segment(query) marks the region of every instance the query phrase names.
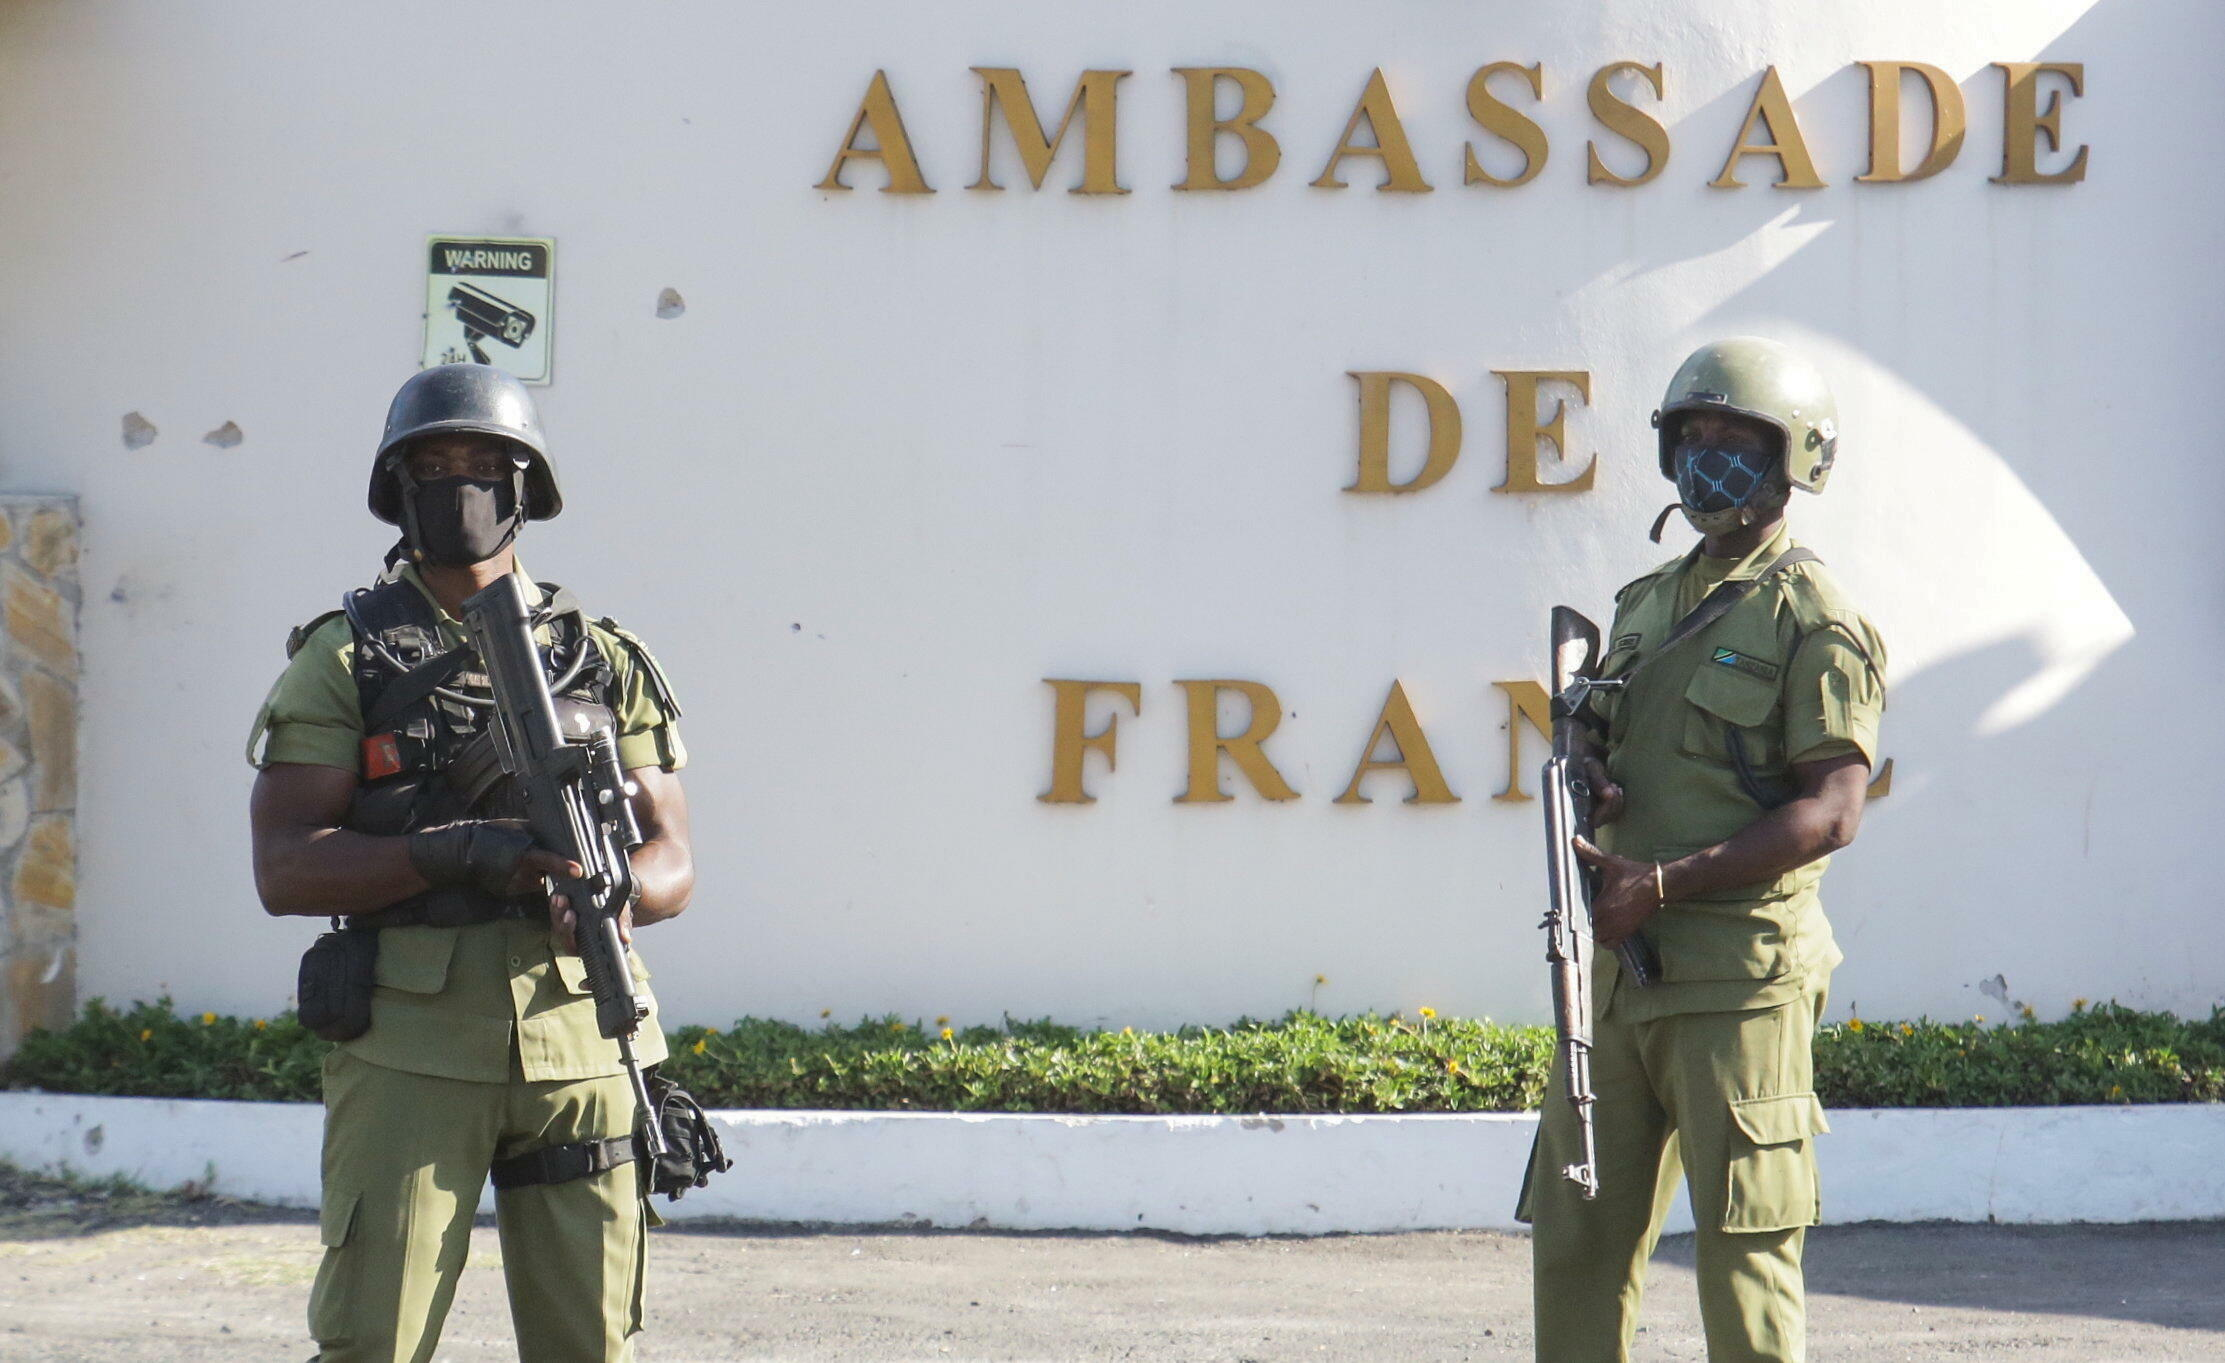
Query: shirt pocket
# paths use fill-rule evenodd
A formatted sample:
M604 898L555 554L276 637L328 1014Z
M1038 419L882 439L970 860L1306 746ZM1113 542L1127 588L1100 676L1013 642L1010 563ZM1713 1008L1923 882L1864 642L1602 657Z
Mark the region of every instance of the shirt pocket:
M575 994L585 995L593 992L588 982L583 958L575 953L552 952L556 973L565 991ZM637 984L644 984L651 978L651 974L636 952L629 949L627 954L632 975Z
M456 930L447 928L413 927L387 929L380 932L375 980L378 985L408 993L431 995L440 993L444 988L457 935Z
M1779 662L1716 648L1710 661L1702 662L1686 686L1685 698L1689 703L1682 744L1687 753L1721 763L1733 762L1729 732L1738 729L1746 760L1756 771L1773 771L1783 765L1784 751L1780 709ZM1713 660L1727 653L1734 661Z

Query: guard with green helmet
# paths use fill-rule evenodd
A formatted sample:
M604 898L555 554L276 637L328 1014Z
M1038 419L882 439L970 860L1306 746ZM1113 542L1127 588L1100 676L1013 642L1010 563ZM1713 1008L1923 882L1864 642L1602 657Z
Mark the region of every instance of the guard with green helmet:
M402 531L381 578L291 636L288 665L265 702L251 738L254 875L269 913L331 918L333 927L303 959L302 1020L339 1045L326 1059L320 1264L308 1319L323 1363L421 1362L432 1356L467 1253L473 1216L491 1175L519 1354L533 1363L602 1363L629 1358L641 1322L647 1215L635 1137L636 1102L613 1043L601 1036L566 905L543 892L543 876L578 872L526 833L521 802L495 751L488 681L458 622L462 601L508 574L520 575L564 729L613 734L643 840L629 857L640 891L621 932L681 913L694 885L675 700L642 642L609 619L590 620L568 591L523 577L513 543L525 524L555 517L563 503L530 393L492 366L452 363L419 372L395 396L369 482L371 512ZM642 1063L665 1058L645 968L628 953L649 1014L638 1035Z
M1778 342L1741 336L1701 347L1681 365L1657 414L1659 468L1679 492L1652 532L1679 508L1702 539L1693 549L1623 587L1589 703L1594 749L1585 758L1598 837L1575 846L1596 877L1591 908L1596 939L1609 949L1641 933L1661 962L1658 980L1633 979L1611 949L1594 953L1591 1071L1598 1178L1597 1194L1554 1172L1581 1162L1579 1121L1555 1072L1517 1213L1532 1224L1537 1358L1555 1363L1626 1361L1649 1258L1682 1172L1696 1221L1696 1266L1709 1359L1722 1363L1805 1358L1802 1239L1821 1214L1813 1138L1828 1129L1812 1084L1811 1045L1832 969L1841 959L1817 893L1829 857L1855 838L1877 757L1886 654L1881 641L1816 555L1789 538L1784 514L1791 489L1821 493L1838 454L1836 406L1820 370Z

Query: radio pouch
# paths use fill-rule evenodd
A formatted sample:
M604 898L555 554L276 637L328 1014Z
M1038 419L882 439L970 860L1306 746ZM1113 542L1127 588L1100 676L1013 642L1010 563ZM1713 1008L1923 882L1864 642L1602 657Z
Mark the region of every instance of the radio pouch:
M333 930L320 935L301 959L297 987L298 1019L305 1028L327 1041L346 1042L361 1036L370 1029L378 943L378 932L342 927L335 917Z

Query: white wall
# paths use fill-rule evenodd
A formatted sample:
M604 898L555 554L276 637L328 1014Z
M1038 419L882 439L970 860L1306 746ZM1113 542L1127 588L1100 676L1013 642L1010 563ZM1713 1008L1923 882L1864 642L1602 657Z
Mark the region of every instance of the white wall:
M2077 995L2199 1011L2217 999L2217 896L2205 887L2221 746L2209 699L2221 661L2213 319L2225 312L2209 102L2225 13L2199 0L1792 6L1756 1L1564 7L1279 4L414 6L315 13L294 5L12 4L0 10L0 483L81 495L87 524L82 912L84 992L262 1012L282 1005L312 923L264 920L247 878L241 738L291 626L373 573L388 539L362 510L362 477L388 394L416 363L427 232L546 234L558 243L555 382L543 395L572 510L529 538L528 561L651 638L684 695L702 884L694 911L646 940L671 1017L1029 1014L1146 1025L1283 1011L1326 974L1317 1004L1541 1016L1537 806L1501 804L1505 708L1490 681L1539 674L1544 608L1563 599L1605 613L1612 587L1665 555L1642 532L1664 499L1644 421L1676 359L1712 335L1759 330L1805 347L1838 384L1846 439L1833 487L1795 522L1886 632L1895 666L1886 740L1900 777L1826 887L1847 955L1833 1013L2000 1015L1980 979L2053 1014ZM1035 194L1003 147L1005 194L968 193L980 136L976 65L1020 65L1052 117L1082 67L1124 67L1120 199L1073 196L1074 148ZM1467 412L1467 458L1438 488L1401 499L1350 497L1354 369L1418 369L1450 384ZM1264 680L1289 711L1269 749L1304 799L1182 808L1182 676ZM1276 82L1282 170L1244 194L1181 194L1181 64L1256 66ZM1867 145L1862 57L1936 62L1969 94L1971 143L1948 173L1914 186L1854 185ZM1601 458L1595 494L1499 496L1497 368L1588 368L1595 393L1570 435ZM1583 183L1589 73L1622 58L1666 63L1673 158L1660 181L1631 192ZM1468 73L1500 58L1546 63L1549 167L1513 192L1460 185ZM2093 152L2085 184L1999 187L2000 60L2084 61L2065 129ZM1047 808L1051 676L1138 679L1146 689L1094 808ZM1332 806L1391 679L1403 679L1463 804ZM1373 65L1384 66L1435 193L1310 189ZM1781 68L1830 188L1709 190L1762 68ZM935 195L814 191L874 69L888 69ZM130 410L162 430L137 452L118 438ZM199 441L229 419L247 438L229 451ZM654 316L666 286L686 296L684 318Z

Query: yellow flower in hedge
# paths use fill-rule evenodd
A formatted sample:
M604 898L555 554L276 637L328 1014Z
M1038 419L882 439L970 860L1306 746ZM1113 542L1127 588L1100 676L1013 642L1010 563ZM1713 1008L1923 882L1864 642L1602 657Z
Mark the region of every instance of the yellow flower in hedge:
M1973 1019L1974 1023L1983 1024L1986 1020L1985 1015L1974 1015Z
M142 1029L139 1035L139 1041L144 1042L149 1041L153 1034L152 1029Z
M823 1019L831 1017L831 1009L827 1008L822 1008L818 1015Z
M1132 1026L1124 1026L1120 1035L1131 1037L1135 1034Z
M900 1021L895 1021L890 1023L890 1030L895 1033L900 1033L906 1030L906 1024Z
M1906 1023L1902 1023L1899 1028L1901 1035L1906 1036L1912 1035L1914 1031L1913 1025Z
M692 1052L697 1055L703 1055L707 1048L707 1038L696 1040L692 1048Z
M1446 1066L1447 1074L1456 1075L1460 1073L1460 1066L1457 1059L1448 1059Z
M1858 1034L1865 1030L1865 1025L1863 1021L1857 1017L1850 1020L1848 1026L1851 1031Z
M937 1017L935 1021L937 1026L947 1028L950 1024L951 1020L948 1015L942 1015Z
M954 1031L952 1027L946 1025L940 1028L940 1037L945 1041L951 1040L954 1036Z
M266 1019L258 1018L254 1020L254 1026L257 1031L267 1030L268 1023Z
M2124 1090L2121 1085L2113 1085L2109 1092L2109 1096L2112 1100L2121 1099L2124 1094Z
M213 1026L218 1016L212 1011L209 1012L204 1012L201 1016L202 1025L207 1026Z
M1425 1019L1433 1019L1437 1016L1437 1012L1433 1007L1427 1006L1422 1006L1418 1011L1420 1016Z
M1316 973L1315 980L1315 985L1325 985L1329 982L1325 974Z
M2073 1002L2073 1012L2083 1012L2088 1005L2089 1000L2082 998L2076 998Z

